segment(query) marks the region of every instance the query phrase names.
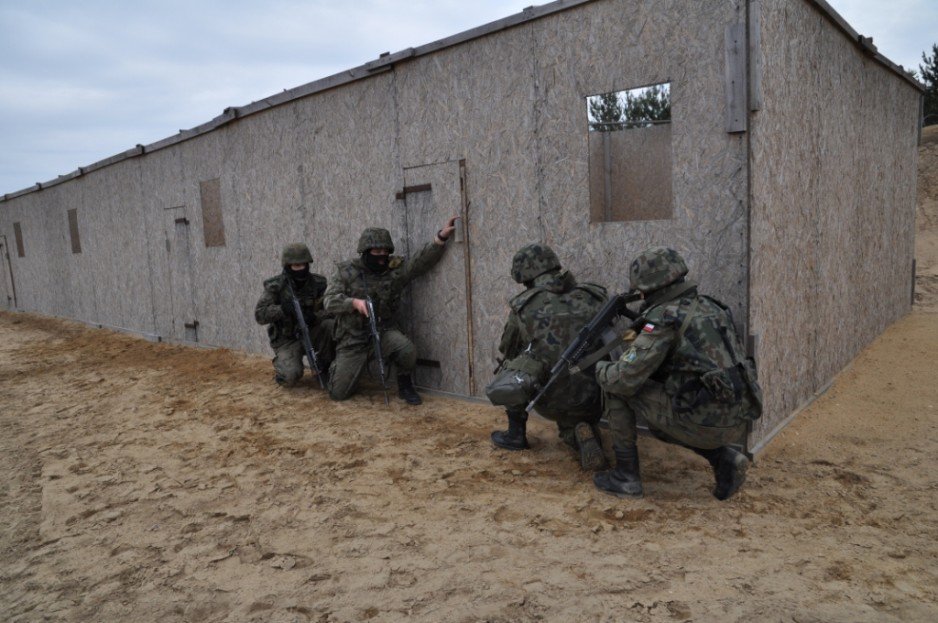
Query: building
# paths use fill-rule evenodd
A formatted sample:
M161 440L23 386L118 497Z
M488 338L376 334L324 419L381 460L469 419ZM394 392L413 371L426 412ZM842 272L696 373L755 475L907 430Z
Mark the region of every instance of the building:
M621 290L629 258L648 245L669 245L683 252L702 288L729 303L759 362L768 410L752 431L751 446L758 449L872 339L911 308L917 147L922 89L919 84L881 55L823 0L559 0L430 44L383 56L364 65L242 107L232 108L205 124L4 197L0 204L0 243L6 252L0 285L0 306L71 318L166 339L266 352L266 336L251 315L264 278L278 271L278 252L285 242L304 240L314 249L314 270L329 275L335 262L353 256L359 232L368 225L390 228L400 252L415 251L450 213L463 215L463 225L441 264L413 287L412 329L420 354L418 383L455 394L478 396L490 376L508 298L519 289L508 277L512 254L526 242L546 241L578 276ZM671 115L655 123L599 128L587 115L588 97L612 93L641 94L651 84L668 91Z

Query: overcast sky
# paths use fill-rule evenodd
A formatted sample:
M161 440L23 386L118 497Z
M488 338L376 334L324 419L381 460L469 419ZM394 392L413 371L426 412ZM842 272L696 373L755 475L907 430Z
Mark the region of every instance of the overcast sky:
M420 45L517 12L538 0L352 0L268 0L262 3L243 0L138 0L0 0L0 193L12 192L42 182L141 144L151 143L214 118L228 106L239 106L367 62L382 53ZM922 53L938 40L938 0L828 0L858 32L873 37L881 52L898 64L917 69Z

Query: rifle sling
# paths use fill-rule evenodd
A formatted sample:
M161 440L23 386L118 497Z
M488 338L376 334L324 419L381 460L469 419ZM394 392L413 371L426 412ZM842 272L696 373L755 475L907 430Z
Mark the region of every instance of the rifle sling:
M625 336L627 333L620 336L583 359L569 369L570 374L576 374L588 368L605 357L613 350L626 342ZM693 304L687 314L679 330L677 341L682 338L691 320L697 309L699 301L695 299ZM688 284L688 286L678 291L679 295L697 286L695 284Z
M579 361L576 365L570 367L569 372L570 375L576 374L588 368L605 357L613 350L626 342L625 335L619 335L613 340L588 356Z

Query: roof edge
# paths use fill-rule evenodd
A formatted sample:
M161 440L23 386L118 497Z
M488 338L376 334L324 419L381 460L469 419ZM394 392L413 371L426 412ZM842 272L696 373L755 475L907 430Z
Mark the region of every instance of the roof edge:
M880 53L873 43L873 37L866 37L859 33L825 0L807 0L805 1L819 11L843 33L847 36L860 51L871 58L921 92L925 92L925 86L916 79L910 70L905 69Z

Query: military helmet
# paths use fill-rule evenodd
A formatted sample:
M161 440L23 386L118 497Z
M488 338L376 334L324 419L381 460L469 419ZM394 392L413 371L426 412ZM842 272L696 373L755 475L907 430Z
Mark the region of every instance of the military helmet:
M630 264L630 282L631 288L646 293L661 289L673 283L688 274L688 269L684 260L675 250L664 247L654 247L641 252Z
M389 230L382 228L368 228L364 230L359 239L357 252L361 254L373 248L382 248L387 249L393 253L394 247Z
M521 248L514 256L512 262L511 276L518 283L523 283L529 281L546 272L562 268L557 256L551 248L544 244L534 243Z
M283 249L281 259L282 265L312 263L313 259L310 251L307 245L302 243L289 243Z

